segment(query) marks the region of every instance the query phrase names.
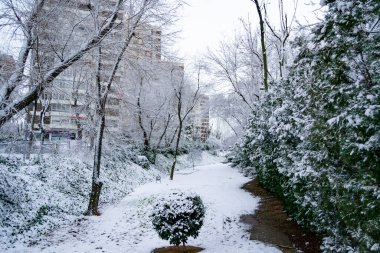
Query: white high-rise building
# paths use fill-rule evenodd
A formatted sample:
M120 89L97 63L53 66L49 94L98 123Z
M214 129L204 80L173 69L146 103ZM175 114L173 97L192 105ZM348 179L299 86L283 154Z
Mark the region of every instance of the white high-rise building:
M209 114L209 97L205 95L201 95L197 104L194 109L193 116L194 133L196 138L198 138L202 141L205 142L208 138L210 133Z
M51 85L41 95L38 101L29 106L27 120L35 132L35 138L40 139L42 131L45 140L70 139L81 139L84 132L92 130L85 126L92 118L91 112L94 108L94 98L96 94L97 52L96 48L81 60L70 67L57 77ZM33 63L35 68L39 64L47 64L59 60L59 52L68 54L71 48L78 48L94 31L95 24L91 18L90 11L94 8L87 0L72 1L55 1L51 0L45 6L46 15L49 19L47 23L41 22L41 30L35 32L39 33L40 42L38 52L34 52ZM125 94L121 91L123 86L127 85L126 74L126 66L129 61L137 59L148 59L156 61L161 60L161 31L146 25L138 28L122 62L116 74L107 100L106 111L106 125L108 130L112 131L118 129L122 107L120 101ZM120 12L117 22L121 23L103 42L100 81L105 84L113 67L119 49L118 45L128 33L124 20L126 15ZM101 5L100 18L109 15L116 1L112 0L102 0ZM61 20L65 18L66 22L56 22L63 27L57 27L52 19ZM42 62L37 61L44 58Z

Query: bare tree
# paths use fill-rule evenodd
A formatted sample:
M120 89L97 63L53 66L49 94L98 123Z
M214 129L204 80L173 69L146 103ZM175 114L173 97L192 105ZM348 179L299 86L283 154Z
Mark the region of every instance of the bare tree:
M120 65L124 54L128 47L134 35L136 29L140 23L143 16L151 4L151 0L143 0L141 6L136 13L133 13L129 21L129 26L127 30L127 35L122 44L122 46L119 52L116 56L110 73L107 73L108 79L104 85L102 82L102 78L103 52L102 45L98 45L98 55L96 77L97 94L96 105L96 115L95 113L97 129L95 146L92 185L88 208L86 214L89 215L99 215L98 207L101 190L103 184L100 179L100 174L102 151L104 132L106 124L106 109L107 99L117 71L118 71ZM100 12L105 10L98 9L96 15L97 17L101 17ZM95 21L101 23L100 19Z
M172 112L168 112L167 115L167 117L163 125L163 128L162 133L159 138L156 146L156 150L160 148L161 146L162 141L166 135L171 122L174 116L174 115L170 113Z
M173 163L171 167L170 176L170 180L173 180L174 174L175 169L179 152L179 146L185 121L196 105L200 97L200 74L201 68L199 65L197 76L197 86L195 91L191 92L185 81L182 67L174 67L171 72L172 82L177 108L176 112L178 121L178 128L177 132Z
M256 109L259 98L259 88L262 84L262 55L257 50L257 42L254 35L251 31L249 23L243 22L245 33L241 34L237 34L233 40L229 42L221 42L219 47L214 51L209 51L207 57L210 63L210 67L212 71L218 79L219 85L223 87L227 85L233 89L218 96L213 96L211 106L211 111L214 117L220 118L236 135L240 135L243 130L250 113Z
M143 91L144 80L141 76L140 81L139 94L138 92L136 107L137 105L137 112L138 124L140 128L143 135L143 140L144 150L147 151L151 149L151 144L153 135L156 135L160 127L164 127L163 135L165 135L171 118L170 115L170 110L168 120L164 123L163 121L159 122L159 118L164 112L164 106L167 110L167 98L164 96L157 98L158 91L154 88L152 84L147 83L149 91L151 92ZM154 100L154 103L146 101L148 99ZM159 149L160 144L160 140L159 139L157 144ZM144 99L144 95L148 95L148 97ZM165 87L160 87L160 89L165 89ZM161 126L162 123L165 126ZM143 100L145 100L143 105ZM163 136L160 138L162 140Z
M268 66L267 53L267 49L265 39L265 35L264 18L262 14L262 8L263 8L260 4L258 0L251 0L254 4L256 8L259 19L260 33L261 48L262 52L263 66L263 82L264 90L267 91L269 86L268 81Z
M144 144L144 149L147 150L149 149L149 143L150 143L147 132L144 126L142 117L143 111L141 103L141 95L143 83L143 78L141 78L140 81L140 85L139 94L137 97L138 116L138 123L143 134Z
M0 16L1 27L10 26L15 26L15 29L20 29L23 37L23 43L18 56L16 69L12 74L8 81L1 87L0 94L0 126L1 126L39 97L47 86L58 76L70 66L82 58L87 53L96 46L118 25L116 21L123 4L125 0L117 0L111 13L107 19L102 23L100 28L97 33L85 41L81 47L71 52L64 50L65 54L59 55L61 60L48 63L40 74L41 78L37 81L32 80L32 84L28 92L21 92L17 89L23 86L28 78L28 60L31 56L31 53L38 40L38 34L36 30L46 16L46 7L49 2L44 0L26 1L1 0L1 3L4 7ZM58 19L58 24L63 19Z
M255 83L257 80L256 75L257 69L260 65L259 58L256 64L254 60L254 56L247 60L247 55L251 53L242 47L241 38L237 37L233 42L221 42L219 47L215 52L209 51L207 57L210 61L212 66L214 66L214 72L221 82L223 83L227 82L232 88L234 92L238 95L242 102L252 110L253 110L259 95Z
M288 15L284 9L284 4L283 0L278 0L278 8L280 20L279 29L276 29L274 25L270 21L268 18L267 9L264 4L265 18L265 22L271 33L275 41L273 43L276 50L277 55L278 59L278 69L280 74L280 78L284 78L284 69L287 61L286 47L292 31L293 29L293 23L294 23L298 5L298 0L294 0L294 9L289 20Z
M249 19L241 19L243 32L236 35L234 40L221 42L219 48L208 53L208 57L214 70L214 72L221 82L231 85L232 89L235 94L225 94L213 99L212 110L215 116L219 117L237 136L241 133L251 112L257 109L257 103L260 97L259 87L264 87L264 91L268 90L268 86L269 80L286 75L286 62L291 53L288 49L288 43L293 27L298 1L294 0L293 4L294 8L289 16L285 9L283 0L277 0L280 18L280 22L279 26L275 26L271 21L267 14L267 8L265 1L251 0L255 7L259 22L256 26ZM270 32L266 32L266 27L269 27ZM240 97L240 102L233 98ZM220 103L224 103L223 107Z
M135 123L126 124L128 131L132 134L131 138L138 144L142 145L145 151L153 151L154 154L159 149L164 147L164 140L171 138L173 132L175 131L173 122L176 111L173 102L174 97L172 93L171 79L170 75L172 67L172 63L164 61L158 61L138 60L140 61L130 63L128 68L127 75L131 84L126 92L127 96L127 101L126 105L128 112L134 120Z
M238 137L242 135L245 127L247 123L248 116L246 116L250 114L250 108L240 101L238 96L234 93L230 93L226 94L219 94L215 95L211 98L210 107L210 112L213 118L219 119L227 125L230 130Z
M98 208L100 195L103 184L100 178L100 173L102 153L104 134L106 123L106 106L108 97L117 72L123 63L123 58L133 38L136 37L136 30L148 22L154 22L152 21L168 23L168 19L163 19L166 13L167 17L180 6L179 5L171 6L169 9L165 8L165 1L148 0L130 1L126 8L127 9L128 21L126 27L126 36L113 60L113 67L105 74L103 70L103 59L105 56L104 42L98 46L96 81L97 88L95 121L97 128L95 144L94 161L91 193L88 208L86 214L91 215L100 215ZM105 83L101 82L102 79L106 79ZM108 53L112 55L109 51Z

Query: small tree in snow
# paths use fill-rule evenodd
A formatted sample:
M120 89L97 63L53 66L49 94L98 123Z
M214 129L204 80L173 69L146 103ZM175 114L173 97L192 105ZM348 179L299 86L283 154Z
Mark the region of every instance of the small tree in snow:
M203 221L205 212L205 208L200 197L195 194L188 194L181 192L174 192L165 197L158 199L154 205L152 216L152 222L155 229L162 239L169 240L170 244L178 246L181 244L185 245L189 237L196 238L199 234L199 230L203 224Z
M200 96L200 76L201 66L199 66L197 76L197 87L194 93L191 91L184 80L183 69L180 67L172 69L171 74L172 83L176 102L176 111L178 122L178 128L176 142L175 146L174 159L170 172L170 180L173 180L175 167L177 162L177 158L179 154L179 146L184 128L186 120L195 107L199 100Z
M195 166L195 164L196 161L200 161L202 158L202 150L198 149L194 148L196 149L192 149L189 151L188 158L187 158L192 164L193 170Z

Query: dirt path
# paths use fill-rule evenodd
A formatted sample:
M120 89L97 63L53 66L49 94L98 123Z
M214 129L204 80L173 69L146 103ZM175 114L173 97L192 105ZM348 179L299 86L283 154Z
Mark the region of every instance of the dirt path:
M267 191L260 186L257 179L255 179L244 185L243 189L261 198L261 200L259 208L254 215L245 215L240 218L245 223L252 225L250 239L260 241L277 246L280 249L285 253L293 253L297 252L297 249L301 250L306 253L320 253L321 239L317 237L314 233L301 229L295 222L289 221L289 218L283 210L283 203L272 193Z

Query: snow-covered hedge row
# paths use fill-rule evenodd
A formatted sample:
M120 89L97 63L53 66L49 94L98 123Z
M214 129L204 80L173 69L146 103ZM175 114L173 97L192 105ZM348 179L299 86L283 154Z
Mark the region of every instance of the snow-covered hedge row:
M0 157L0 244L4 247L10 246L16 242L31 243L42 235L49 232L53 228L62 224L67 224L81 217L87 207L91 182L92 169L91 164L91 155L87 154L86 158L74 153L71 157L66 155L46 156L42 159L26 164L15 158L8 158ZM101 175L104 185L100 200L102 205L117 201L133 190L136 186L155 179L156 175L162 173L155 169L145 169L131 162L121 150L115 149L113 155L104 157Z
M246 135L236 150L233 161L256 169L260 182L283 198L288 212L299 223L320 233L324 237L323 252L380 252L380 77L380 25L378 21L380 10L380 2L375 0L347 1L335 1L325 1L329 8L324 21L315 29L312 37L297 39L300 53L292 67L288 78L282 82L272 84L271 90L262 98L260 110L254 112Z

